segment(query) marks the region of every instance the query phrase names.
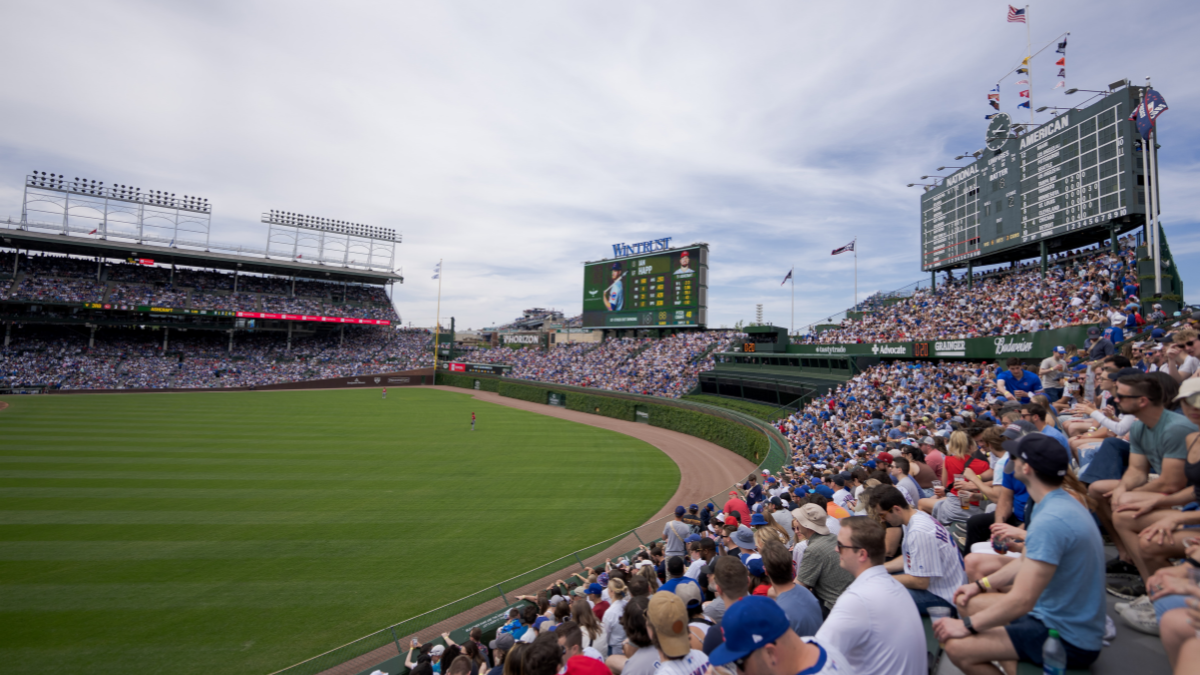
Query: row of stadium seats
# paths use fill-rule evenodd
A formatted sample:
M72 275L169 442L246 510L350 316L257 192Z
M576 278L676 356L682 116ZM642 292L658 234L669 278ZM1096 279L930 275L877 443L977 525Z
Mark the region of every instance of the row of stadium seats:
M114 282L110 284L87 279L35 276L23 273L14 281L0 281L0 300L58 302L98 302L121 306L149 305L162 307L252 311L362 318L398 321L391 303L380 305L365 302L362 307L349 303L335 303L310 297L290 297L242 292L235 294L223 294L167 285L157 286Z
M511 376L515 378L675 398L685 395L695 387L700 373L713 368L710 352L722 350L741 334L725 331L709 331L674 335L657 340L650 338L629 338L611 339L599 344L560 344L549 350L500 348L480 351L463 358L473 362L512 365Z
M320 337L296 338L289 352L280 337L261 333L239 335L231 352L227 336L193 331L171 333L167 353L163 354L161 332L108 330L98 332L94 346L89 349L87 333L70 333L65 329L25 328L17 332L9 348L0 349L0 387L46 386L64 389L206 388L254 386L421 368L432 366L432 339L428 332L347 325L343 345L338 331Z
M1085 254L1056 258L1044 280L1039 265L1028 265L978 276L970 288L965 278L943 284L935 290L918 289L905 298L875 296L861 305L863 316L844 320L835 328L807 335L796 341L804 343L862 343L949 339L1004 335L1084 324L1106 323L1113 302L1122 307L1131 295L1136 296L1138 291L1134 238L1129 236L1121 242L1119 254L1113 255L1108 248L1093 249Z
M18 261L14 251L0 252L0 275L12 276L14 268L25 273L26 278L54 278L66 280L123 282L134 284L155 284L168 285L176 290L193 289L200 291L234 291L234 275L226 272L181 268L172 273L170 268L140 265L131 263L105 262L98 267L96 261L62 256L21 254ZM382 305L391 305L384 288L376 286L347 285L300 279L295 281L295 296L310 298ZM237 276L237 291L247 293L292 296L293 281L289 278L242 274Z

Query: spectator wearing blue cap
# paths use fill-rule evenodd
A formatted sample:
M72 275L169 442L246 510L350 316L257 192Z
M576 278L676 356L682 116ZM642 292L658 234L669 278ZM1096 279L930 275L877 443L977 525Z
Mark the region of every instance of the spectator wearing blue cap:
M701 519L698 504L691 504L688 508L682 519L684 523L688 525L693 534L701 532L705 526Z
M674 513L674 519L665 524L663 532L665 543L665 556L686 556L686 548L685 539L691 532L690 527L682 521L687 510L682 506L676 506Z
M738 672L759 675L833 675L853 672L846 657L833 646L818 638L801 637L794 632L783 609L769 598L746 597L726 612L722 625L726 641L710 653L709 662L715 666L735 665Z

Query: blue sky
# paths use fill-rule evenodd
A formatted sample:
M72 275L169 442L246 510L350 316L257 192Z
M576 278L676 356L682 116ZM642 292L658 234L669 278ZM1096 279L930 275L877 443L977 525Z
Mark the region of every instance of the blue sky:
M433 324L437 288L429 273L439 258L445 260L442 312L473 328L509 320L528 306L580 309L582 262L608 256L613 245L671 236L678 245L704 240L711 245L710 322L715 327L753 318L756 302L777 326L790 322L790 294L779 280L795 264L798 327L851 305L853 258L828 252L858 237L860 296L919 281L919 188L904 187L983 143L987 92L1025 53L1025 27L1005 22L1007 2L821 3L790 1L510 2L396 3L27 3L6 8L6 25L19 26L0 45L6 67L0 94L6 123L0 126L0 217L19 216L23 175L35 169L209 197L214 205L214 240L262 245L267 235L258 214L272 208L395 228L405 237L397 256L408 281L395 294L404 323ZM1138 84L1149 74L1171 107L1160 120L1163 220L1192 302L1200 300L1200 118L1195 114L1200 98L1200 5L1195 2L1041 2L1030 7L1035 49L1068 30L1067 86L1095 90L1126 76ZM1070 105L1078 100L1055 90L1050 50L1034 64L1034 105ZM1015 111L1016 87L1005 83L1004 109Z

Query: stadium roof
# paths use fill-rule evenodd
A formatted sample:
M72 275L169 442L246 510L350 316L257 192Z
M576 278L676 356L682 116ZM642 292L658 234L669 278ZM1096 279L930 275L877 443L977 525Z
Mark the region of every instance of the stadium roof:
M105 240L17 229L0 228L0 246L79 256L124 259L131 258L149 258L159 263L205 268L342 282L374 284L403 283L403 277L393 272L273 259L264 257L215 252L117 240Z

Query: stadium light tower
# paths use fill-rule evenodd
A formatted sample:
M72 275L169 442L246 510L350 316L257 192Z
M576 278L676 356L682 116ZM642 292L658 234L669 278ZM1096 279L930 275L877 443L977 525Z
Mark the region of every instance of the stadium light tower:
M964 166L942 166L944 167L940 167L936 170L940 171L948 169L957 169L968 168Z
M172 247L181 242L208 249L210 240L211 206L207 198L166 192L76 177L67 180L63 175L36 170L26 177L21 219L23 228L38 227L59 230L67 236L73 232L98 235L102 240L110 237L162 242ZM61 219L61 225L29 221L29 213L49 214ZM180 236L203 235L204 241L183 241Z
M969 157L973 158L978 159L982 153L981 149L973 152L966 152L954 158L956 160L961 160Z
M395 246L402 238L393 229L313 216L278 210L272 210L262 215L261 222L268 224L267 255L272 255L272 244L276 245L275 250L277 255L280 245L291 248L287 255L294 260L304 260L302 249L316 248L316 257L309 256L308 260L320 263L328 262L347 267L353 264L365 264L357 258L349 258L352 253L366 253L365 265L369 268L382 268L392 271L395 258ZM331 258L326 253L334 253Z

